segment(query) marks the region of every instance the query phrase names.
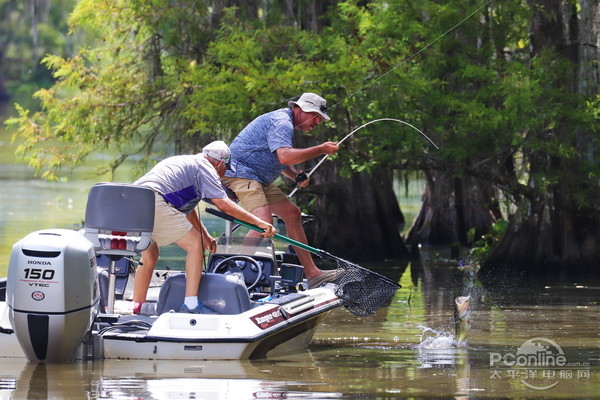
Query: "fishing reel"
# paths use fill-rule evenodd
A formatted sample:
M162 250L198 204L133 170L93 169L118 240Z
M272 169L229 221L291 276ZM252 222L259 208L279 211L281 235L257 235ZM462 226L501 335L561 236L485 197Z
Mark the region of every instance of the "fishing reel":
M306 181L308 178L309 180L309 175L304 171L300 172L302 173L297 174L296 178L295 176L295 180L298 184L299 183Z

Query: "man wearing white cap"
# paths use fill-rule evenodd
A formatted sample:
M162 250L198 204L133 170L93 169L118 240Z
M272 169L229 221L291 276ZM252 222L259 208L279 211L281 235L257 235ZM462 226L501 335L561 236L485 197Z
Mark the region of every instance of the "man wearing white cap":
M231 169L231 154L227 145L222 141L215 141L204 147L202 153L193 155L182 155L166 158L160 162L134 184L150 188L156 193L155 210L155 220L152 236L153 241L150 247L142 253L140 264L136 272L133 297L134 305L134 313L139 313L146 296L152 273L159 257L159 246L175 243L187 251L186 266L186 285L185 302L179 311L195 313L200 312L203 306L199 304L197 296L201 277L204 249L216 252L216 242L199 220L195 207L203 199L210 199L213 204L222 211L240 220L256 225L265 230L263 237L272 237L276 232L275 228L270 224L249 213L228 198L220 181L227 169Z
M301 223L301 211L273 183L281 173L294 181L298 176L301 187L308 185L309 179L302 180L301 172L293 166L324 154L333 155L339 148L335 142L325 142L319 145L301 149L293 147L294 130L309 132L322 122L330 120L326 112L326 100L314 93L304 93L298 100L288 102L289 107L273 111L259 116L244 128L230 145L233 170L226 172L223 183L236 194L243 208L265 221L272 223L273 213L284 220L288 234L293 239L307 244L307 239ZM334 271L322 271L317 268L309 252L301 249L296 250L311 289L336 278ZM255 235L255 231L248 234Z

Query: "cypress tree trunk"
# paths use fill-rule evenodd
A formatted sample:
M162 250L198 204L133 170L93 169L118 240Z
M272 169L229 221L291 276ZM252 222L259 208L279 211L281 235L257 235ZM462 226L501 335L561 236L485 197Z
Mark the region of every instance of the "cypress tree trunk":
M599 205L600 195L597 183L585 177L580 166L586 162L593 163L596 138L592 132L579 132L575 135L569 135L567 130L558 124L556 128L541 132L533 132L539 140L546 140L551 136L577 148L580 152L575 158L567 159L539 153L528 154L532 174L551 173L559 178L535 198L530 198L519 209L529 211L511 216L508 231L489 257L481 272L486 275L498 268L516 271L531 275L560 276L600 273L600 216ZM533 57L540 55L546 50L553 51L570 60L574 66L572 75L550 83L555 87L586 95L597 93L599 88L598 59L599 27L600 16L597 2L582 1L580 16L572 3L549 0L529 2L535 13L531 30ZM540 185L533 177L529 182L529 186L535 188Z
M0 73L0 101L5 101L10 99L10 96L6 90L5 85L5 78L4 78L2 73ZM3 49L5 45L1 40L0 42L0 64L1 66L4 61L4 54Z
M408 257L408 250L400 234L404 221L393 188L391 170L378 169L369 174L365 173L355 174L349 178L339 178L336 164L325 162L311 178L311 186L300 190L296 195L296 200L301 208L306 209L315 216L315 221L305 225L309 242L335 255L355 261L361 260L380 261L386 259L403 259Z
M496 191L491 184L471 177L453 178L448 173L436 171L426 171L426 185L423 197L423 205L410 230L407 241L412 245L416 244L449 245L468 245L467 232L471 229L475 228L475 238L488 233L493 222L500 217Z

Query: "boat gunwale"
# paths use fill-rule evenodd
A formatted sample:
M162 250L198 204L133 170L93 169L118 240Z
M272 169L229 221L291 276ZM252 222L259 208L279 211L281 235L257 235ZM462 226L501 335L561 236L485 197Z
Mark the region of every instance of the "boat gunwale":
M212 337L200 338L182 338L163 336L150 336L146 334L142 334L117 332L107 332L99 336L104 340L132 341L138 343L154 343L158 342L181 343L250 343L262 340L266 337L271 336L277 333L281 330L286 330L306 321L326 314L333 309L341 306L341 299L334 297L317 305L313 308L301 314L293 316L263 330L258 334L251 337L247 336L242 336L223 338ZM243 313L235 315L238 316L244 315Z

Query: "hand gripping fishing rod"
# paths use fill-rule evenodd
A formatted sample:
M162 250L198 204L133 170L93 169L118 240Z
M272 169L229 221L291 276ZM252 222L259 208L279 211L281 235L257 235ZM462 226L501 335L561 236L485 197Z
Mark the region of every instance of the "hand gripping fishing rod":
M389 118L380 118L368 122L360 126L352 131L343 138L338 142L338 146L357 131L373 123L381 121L392 121L401 123L406 125L416 130L432 144L435 148L439 150L439 147L426 135L420 130L414 126L406 122L399 119ZM309 172L305 174L306 176L303 180L308 179L315 171L330 155L324 155L321 159ZM292 197L300 187L298 182L296 186L288 196L288 199Z

